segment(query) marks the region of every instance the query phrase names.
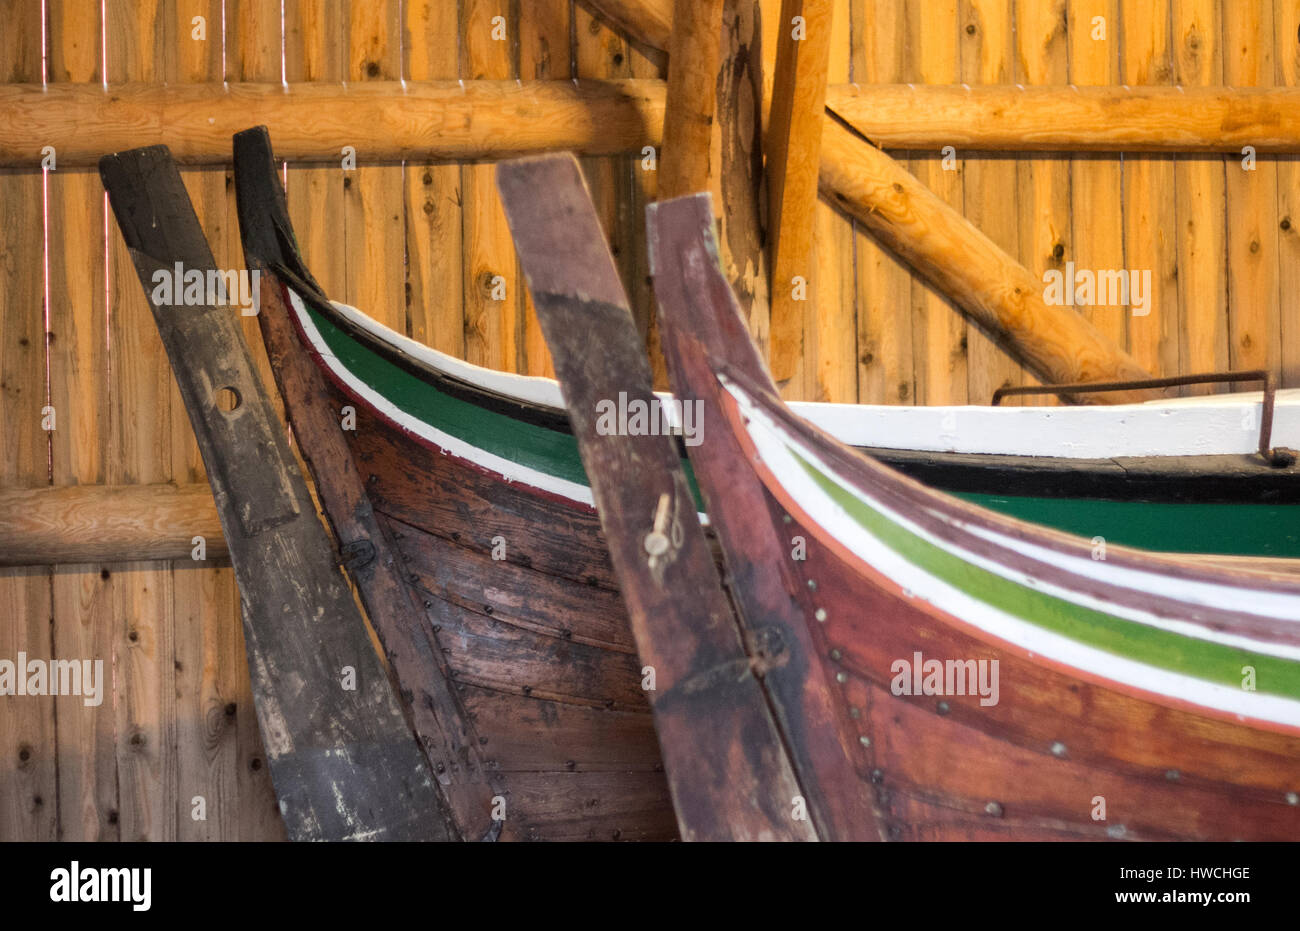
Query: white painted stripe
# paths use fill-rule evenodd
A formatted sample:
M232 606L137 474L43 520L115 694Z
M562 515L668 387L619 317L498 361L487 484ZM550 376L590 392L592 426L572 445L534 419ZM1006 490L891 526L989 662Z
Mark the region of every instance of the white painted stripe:
M1040 561L1053 563L1077 576L1094 579L1113 586L1164 597L1225 612L1243 611L1258 616L1294 623L1300 631L1300 595L1182 578L1162 573L1116 565L1110 562L1061 553L1035 543L1010 536L989 528L961 523L963 527L974 534L1008 549Z
M1106 680L1126 684L1152 693L1235 714L1300 726L1300 701L1228 687L1164 669L1084 644L1026 621L1002 609L979 600L904 558L863 526L806 474L790 450L797 449L800 456L885 517L915 533L918 529L878 501L843 483L815 452L784 431L754 405L739 387L731 383L728 388L746 412L748 431L761 458L808 517L874 569L894 581L912 597L919 598L997 638L1044 657ZM923 533L917 534L940 546L944 544Z
M847 445L938 452L1100 459L1118 457L1241 454L1254 453L1258 443L1260 392L1218 395L1129 405L1060 407L910 406L835 404L808 402L790 404L792 410ZM505 373L477 366L425 346L379 323L354 307L332 301L334 307L352 323L438 371L517 400L560 410L564 405L558 383L551 379ZM1277 392L1272 445L1300 448L1300 388Z

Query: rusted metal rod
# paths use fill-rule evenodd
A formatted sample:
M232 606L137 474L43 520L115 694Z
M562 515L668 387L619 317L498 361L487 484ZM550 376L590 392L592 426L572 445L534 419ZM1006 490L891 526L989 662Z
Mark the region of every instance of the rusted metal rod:
M1004 397L1015 396L1053 394L1061 396L1112 391L1125 391L1208 384L1223 384L1259 381L1263 384L1261 419L1258 452L1271 466L1284 467L1295 463L1295 455L1289 451L1271 448L1271 433L1274 414L1276 383L1272 373L1265 369L1234 372L1210 373L1104 382L1090 382L1036 386L1002 386L994 392L991 402L992 406L998 406Z

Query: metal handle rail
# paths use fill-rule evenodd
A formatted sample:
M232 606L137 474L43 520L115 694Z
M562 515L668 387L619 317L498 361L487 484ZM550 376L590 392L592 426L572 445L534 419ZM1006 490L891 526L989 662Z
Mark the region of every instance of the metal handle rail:
M997 407L1005 396L1021 395L1056 394L1060 395L1219 383L1231 383L1259 381L1263 383L1263 394L1258 452L1269 465L1280 468L1292 465L1296 460L1295 454L1288 450L1270 448L1276 387L1272 373L1266 370L1247 371L1200 374L1121 381L1034 386L1002 386L994 392L991 404Z

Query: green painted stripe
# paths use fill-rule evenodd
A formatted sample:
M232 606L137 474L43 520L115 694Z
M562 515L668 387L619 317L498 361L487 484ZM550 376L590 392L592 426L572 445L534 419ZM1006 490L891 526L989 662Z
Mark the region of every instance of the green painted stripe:
M304 305L325 343L341 365L360 381L387 399L407 415L480 449L547 475L589 487L576 440L571 434L559 432L481 407L445 392L391 361L357 340L323 313L304 300ZM699 509L703 508L690 461L683 457L682 464Z
M1112 654L1221 685L1240 689L1243 665L1255 667L1257 691L1300 699L1300 663L1181 635L1118 618L1021 585L972 564L907 530L872 508L788 446L786 446L812 480L866 530L907 561L969 595L1026 622Z
M304 301L310 316L326 344L341 364L357 379L386 398L406 414L480 449L554 477L586 486L587 482L574 437L488 410L446 393L385 358L353 338L321 312Z
M1049 498L966 494L961 497L1000 512L1090 538L1099 534L1109 542L1166 551L1290 557L1300 557L1300 505L1188 504L1110 501L1085 498ZM588 486L574 437L480 407L444 393L358 341L321 311L304 302L316 327L337 359L357 378L411 416L478 448L551 476ZM682 460L698 504L700 499L689 460Z
M1245 503L1184 503L1036 497L961 493L958 497L987 508L1028 521L1038 523L1088 538L1100 536L1110 543L1157 551L1300 558L1300 505L1276 505Z

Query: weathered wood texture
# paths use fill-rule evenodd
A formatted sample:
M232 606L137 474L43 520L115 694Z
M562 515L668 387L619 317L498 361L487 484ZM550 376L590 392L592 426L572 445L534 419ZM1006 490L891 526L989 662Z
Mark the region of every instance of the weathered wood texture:
M104 157L99 168L119 226L152 311L204 461L237 574L258 718L267 742L270 770L289 837L296 840L458 840L433 780L431 767L417 746L334 557L334 553L251 358L232 304L211 297L195 306L188 293L159 296L156 272L170 273L174 262L205 275L216 266L174 162L160 146Z
M1094 83L1127 83L1139 109L1147 92L1211 99L1167 129L1234 139L1231 154L1190 158L1154 153L1071 160L1057 221L1068 235L1048 268L1150 270L1147 313L1111 304L1081 309L1147 369L1164 375L1195 371L1214 342L1232 365L1276 348L1283 385L1300 386L1300 169L1294 156L1268 155L1269 136L1239 140L1215 121L1214 84L1300 88L1300 14L1292 0L1222 3L1209 19L1189 16L1194 3L1059 3L1070 83L1077 84L1082 115ZM102 658L120 682L155 682L121 717L107 706L76 711L72 700L0 705L0 837L267 839L283 835L251 706L232 570L193 562L186 552L181 568L157 576L158 563L3 570L0 593L24 624L6 629L7 650ZM40 139L19 170L0 170L0 424L0 488L203 481L185 416L169 409L175 391L150 317L93 173L62 160L42 177ZM387 3L361 25L347 1L285 0L282 31L278 1L156 0L104 4L50 0L9 4L0 34L0 82L63 92L62 84L170 83L183 96L188 83L285 81L305 91L335 93L357 68L351 49L400 47L398 69L349 83L349 94L383 94L387 82L460 79L462 3ZM386 221L371 228L345 206L343 154L332 147L328 164L289 166L288 202L308 260L330 295L349 295L347 254L360 249L406 268L401 277L386 268L380 305L364 309L440 349L463 356L469 335L461 270L465 255L461 165L410 162L373 167L404 179L401 196L385 193ZM868 230L824 203L813 240L818 259L810 294L839 293L844 301L805 320L805 374L786 385L787 398L886 403L926 401L937 362L931 328L915 328L918 293L944 311L944 299L910 273ZM834 22L848 26L848 49L833 45L830 82L857 81L869 106L874 84L917 85L916 95L956 93L955 83L1027 86L1020 107L1030 107L1037 78L1019 73L1017 35L1035 5L1007 0L957 0L958 76L930 77L937 44L951 45L951 6L940 5L914 30L904 0L840 0ZM609 0L503 4L524 93L570 94L569 78L664 78L672 0L636 0L629 33L600 17ZM968 127L952 126L953 171L944 171L942 139L894 155L945 179L961 177L959 210L999 247L1023 262L1020 204L1035 201L1016 167L1016 152L973 155L963 149ZM640 327L649 321L653 302L645 264L643 207L654 199L656 174L638 153L585 159L584 168ZM221 170L184 175L220 267L240 268L232 190ZM964 360L966 398L984 404L995 387L1031 378L971 323L946 344ZM756 294L749 328L766 344L766 267L738 261L732 279ZM730 55L752 70L774 50L729 13ZM341 126L365 168L377 126ZM753 70L738 87L738 130L755 117ZM524 319L521 366L536 370L541 332ZM1186 223L1206 196L1218 243ZM237 128L268 120L272 111L248 104ZM56 430L42 430L47 368ZM1097 137L1112 124L1053 121ZM208 804L208 822L194 821L191 801L201 794ZM1258 149L1255 173L1243 165L1245 143ZM943 383L959 399L960 364ZM736 222L736 236L760 236L750 222ZM1093 38L1093 16L1105 16L1104 38ZM1115 163L1120 163L1122 198L1114 202ZM1260 170L1276 166L1276 195ZM153 811L148 829L133 811ZM1029 165L1060 158L1029 154ZM732 253L755 254L733 239ZM911 107L913 122L933 111Z
M810 840L816 837L807 821L794 819L792 802L800 792L769 710L755 666L762 660L747 653L707 543L675 441L667 435L620 435L601 428L599 411L616 397L650 408L655 402L650 366L576 161L563 155L507 163L498 169L498 181L529 286L556 366L628 612L677 816L683 840ZM602 349L590 352L593 335Z

